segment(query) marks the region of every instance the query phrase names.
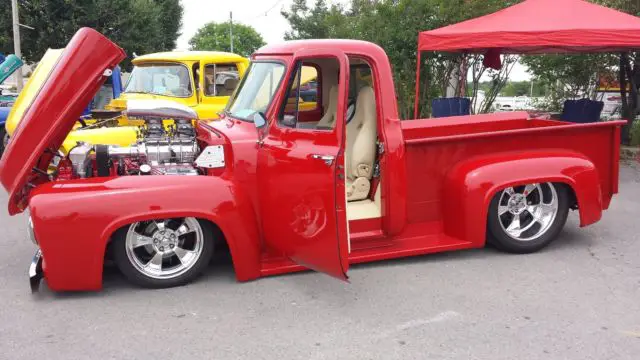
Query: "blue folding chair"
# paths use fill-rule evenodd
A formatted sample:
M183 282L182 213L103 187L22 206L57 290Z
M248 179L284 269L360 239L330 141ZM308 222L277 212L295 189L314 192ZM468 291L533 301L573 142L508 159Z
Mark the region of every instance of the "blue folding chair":
M578 100L569 100L565 101L562 114L561 113L560 120L575 123L591 123L600 121L600 117L604 106L604 103L600 101L595 101L588 99L582 99Z
M432 117L437 118L444 117L470 115L471 102L469 98L457 97L452 98L437 98L432 101Z

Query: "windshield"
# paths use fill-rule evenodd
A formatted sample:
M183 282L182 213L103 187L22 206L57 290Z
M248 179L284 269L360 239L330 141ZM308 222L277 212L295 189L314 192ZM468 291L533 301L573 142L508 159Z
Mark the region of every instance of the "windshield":
M252 122L253 115L259 112L264 113L270 105L275 93L278 89L286 67L283 64L274 62L253 62L249 69L228 105L227 110L234 117Z
M192 88L191 77L188 68L181 64L144 64L135 66L130 76L124 92L127 93L143 93L176 97L190 97L192 94Z

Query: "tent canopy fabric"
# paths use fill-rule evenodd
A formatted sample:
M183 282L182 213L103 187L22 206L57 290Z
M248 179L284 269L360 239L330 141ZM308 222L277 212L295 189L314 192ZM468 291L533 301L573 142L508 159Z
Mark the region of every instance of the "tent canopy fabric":
M438 51L484 53L489 49L497 49L503 54L575 53L580 52L615 52L631 49L640 49L640 18L602 6L581 0L528 0L488 15L419 34L418 49L422 51Z

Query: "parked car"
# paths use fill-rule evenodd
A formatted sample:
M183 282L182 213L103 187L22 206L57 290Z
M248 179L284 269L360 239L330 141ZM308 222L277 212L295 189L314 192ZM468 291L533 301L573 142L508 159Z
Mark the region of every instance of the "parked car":
M143 55L133 59L134 67L121 97L117 100L112 102L107 108L119 110L126 110L128 100L153 99L171 100L193 108L200 119L216 119L220 113L225 107L228 100L247 68L249 60L239 55L231 53L214 51L175 51Z
M528 253L542 249L558 237L571 208L579 211L581 227L598 222L618 188L619 132L623 121L581 124L527 118L527 114L519 112L400 121L389 59L376 44L352 40L305 40L263 47L254 54L248 71L227 106L221 121L192 123L193 108L150 101L130 105L145 124L137 142L125 146L79 144L60 160L54 173L46 171L70 128L105 79L104 73L124 59L124 51L92 29L82 29L75 35L51 72L40 84L31 83L44 91L29 101L29 109L15 115L23 118L0 163L0 182L9 193L8 208L11 215L29 210L30 236L38 248L29 272L34 290L43 276L54 291L97 290L102 286L103 259L109 254L126 277L138 285L157 288L187 284L206 268L218 243L228 245L239 282L272 275L312 269L344 280L351 264L486 246L487 240L507 252ZM305 66L318 69L317 90L325 94L315 110L290 106L290 92L300 92L299 75ZM371 82L362 82L350 74L363 67L374 69ZM176 123L169 132L158 124L162 110Z
M96 121L95 115L104 110L106 104L119 97L122 92L121 70L119 66L116 66L103 84L98 92L84 110L76 125L77 128L85 129L88 125L93 126ZM0 157L1 157L7 144L10 139L10 132L7 132L6 125L8 119L15 101L5 104L0 102L0 139L2 139L0 146ZM14 130L16 117L14 120L8 127Z
M238 55L224 52L193 51L189 52L170 52L150 54L133 58L134 67L121 94L113 97L103 109L94 109L73 125L73 129L61 145L59 150L65 154L79 142L125 146L136 141L138 129L144 122L134 117L127 116L128 101L148 100L152 99L175 102L194 109L199 119L216 119L225 106L227 101L247 67L249 60ZM48 50L32 74L30 81L39 82L46 77L65 51L61 50ZM6 130L10 137L18 126L19 116L7 119ZM33 92L22 97L27 100L15 105L25 107L37 93L35 86L26 86ZM239 76L228 76L235 71Z
M2 156L5 144L9 140L5 130L5 126L6 120L10 111L10 108L15 100L15 95L4 94L1 88L0 91L0 156ZM23 63L18 57L12 54L6 57L0 53L0 84L1 84L16 71L22 67Z

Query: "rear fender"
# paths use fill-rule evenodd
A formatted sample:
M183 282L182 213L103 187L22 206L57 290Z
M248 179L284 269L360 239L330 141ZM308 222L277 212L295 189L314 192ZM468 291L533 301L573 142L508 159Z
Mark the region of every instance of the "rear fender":
M101 288L104 253L110 238L117 229L137 221L174 217L193 217L209 220L220 228L230 248L237 279L243 281L260 277L260 238L254 209L248 196L232 182L218 177L200 176L131 176L115 178L97 178L45 184L34 189L30 201L30 210L34 225L35 235L43 252L45 276L50 287L54 290L95 290Z
M574 191L579 207L581 227L597 222L601 218L603 206L600 183L597 170L593 163L583 155L575 152L557 150L559 151L543 151L493 154L489 156L478 156L459 163L448 172L444 189L443 206L444 230L447 235L472 243L477 247L485 246L487 213L492 197L499 191L511 186L530 183L555 182L567 184Z

